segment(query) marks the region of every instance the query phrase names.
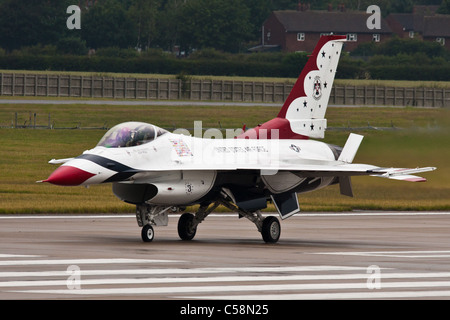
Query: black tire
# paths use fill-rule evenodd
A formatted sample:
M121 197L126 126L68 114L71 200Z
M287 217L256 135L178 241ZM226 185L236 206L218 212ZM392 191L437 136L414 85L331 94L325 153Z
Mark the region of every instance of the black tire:
M148 224L144 226L141 231L141 237L144 242L151 242L154 238L154 231L152 226Z
M271 216L264 218L261 232L263 239L266 243L276 243L279 239L281 232L281 226L278 219L275 217Z
M192 228L193 221L194 219L194 215L190 213L183 213L180 217L178 223L178 231L179 237L183 240L191 240L195 237L196 231L196 227Z

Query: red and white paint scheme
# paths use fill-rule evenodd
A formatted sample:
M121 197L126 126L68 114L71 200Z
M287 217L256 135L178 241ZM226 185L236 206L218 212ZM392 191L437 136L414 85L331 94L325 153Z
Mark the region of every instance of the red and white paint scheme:
M384 168L373 165L352 163L363 137L352 133L343 148L309 138L323 138L326 127L325 113L345 36L330 35L322 37L314 50L277 117L257 127L244 132L235 139L208 139L172 133L151 124L139 122L124 122L110 129L95 147L74 158L51 160L51 164L63 164L45 180L41 181L63 186L91 185L111 182L113 192L120 200L136 205L136 216L143 241L152 241L154 237L154 226L168 225L168 212L184 212L187 206L199 204L197 213L183 213L178 222L178 234L182 240L194 239L198 225L221 204L252 221L260 232L265 242L277 242L280 236L281 228L279 220L275 216L262 217L260 210L266 208L268 200L274 203L281 219L285 219L300 211L298 195L338 183L342 195L353 196L350 176L366 175L414 182L426 180L412 174L436 170L432 167L411 169L395 168Z
M326 129L327 123L325 116L326 111L343 44L347 36L331 35L329 36L322 36L295 84L279 113L277 117L261 125L242 134L239 138L252 138L259 137L259 132L266 130L279 129L279 139L296 139L323 138Z

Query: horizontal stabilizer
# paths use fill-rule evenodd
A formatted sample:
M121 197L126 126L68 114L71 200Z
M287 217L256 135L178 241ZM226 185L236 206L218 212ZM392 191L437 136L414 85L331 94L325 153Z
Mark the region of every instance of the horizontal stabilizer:
M404 168L393 168L383 169L379 169L385 172L381 174L374 174L370 176L372 176L385 178L405 181L416 182L423 182L427 181L426 178L421 177L410 174L415 173L419 173L432 171L436 170L436 167L426 167L422 168L416 168L412 169ZM378 170L374 170L375 172Z

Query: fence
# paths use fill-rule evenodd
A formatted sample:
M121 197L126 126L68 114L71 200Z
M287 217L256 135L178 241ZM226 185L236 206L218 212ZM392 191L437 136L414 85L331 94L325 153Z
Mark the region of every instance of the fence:
M80 122L70 121L63 122L58 120L56 123L53 119L51 113L46 114L29 112L14 112L11 122L0 123L0 128L41 129L72 129L87 130L91 129L98 130L107 130L111 128L106 121L101 125L97 124L93 126L88 126L84 125ZM391 120L391 125L386 127L372 126L368 121L367 126L353 126L348 122L340 126L328 127L325 129L335 131L346 131L353 132L357 131L376 130L388 131L389 130L400 130L401 128L395 126ZM194 135L196 128L180 128L175 125L169 127L164 127L162 128L172 132L177 129L186 129ZM220 125L220 120L218 123L220 128L207 128L203 127L203 132L209 129L220 130L225 137L227 134L226 130L230 129L235 130L237 128L222 128Z
M414 87L387 87L365 86L335 86L332 90L329 104L346 105L374 105L397 106L441 107L450 107L450 89L442 88Z
M93 76L55 75L0 73L0 96L65 97L104 98L120 99L187 100L263 102L282 103L286 98L292 88L293 83L213 80L192 80L141 78L128 78ZM450 89L443 88L411 87L340 86L333 86L329 103L337 105L376 105L401 106L450 107Z

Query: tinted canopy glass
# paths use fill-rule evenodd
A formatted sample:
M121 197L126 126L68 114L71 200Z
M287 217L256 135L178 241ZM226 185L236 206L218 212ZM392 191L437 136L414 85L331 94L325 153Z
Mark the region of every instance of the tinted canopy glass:
M97 145L109 148L113 148L130 147L141 145L152 141L159 136L167 132L166 130L160 128L150 124L139 122L126 122L115 126L108 131L102 138Z

